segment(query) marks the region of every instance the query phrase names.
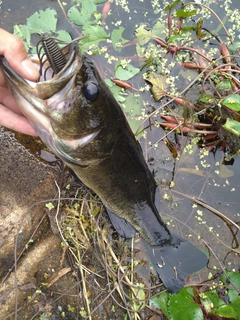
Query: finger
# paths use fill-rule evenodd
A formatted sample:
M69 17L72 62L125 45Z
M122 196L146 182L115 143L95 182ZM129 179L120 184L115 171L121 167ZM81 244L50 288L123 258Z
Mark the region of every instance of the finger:
M35 81L38 79L39 75L38 70L36 69L28 56L23 43L19 38L15 36L0 28L0 54L5 56L5 57L8 61L11 67L12 68L18 73L29 80Z
M37 134L32 127L27 119L23 116L16 114L11 110L7 108L0 104L0 125L12 130L33 136L37 136Z
M23 115L18 106L14 98L11 94L8 88L4 88L0 87L0 104L2 104L10 109L15 113L20 114L18 115Z

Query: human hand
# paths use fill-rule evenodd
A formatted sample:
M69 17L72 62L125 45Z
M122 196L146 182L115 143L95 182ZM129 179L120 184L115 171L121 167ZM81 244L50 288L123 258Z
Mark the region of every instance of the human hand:
M19 74L25 78L32 81L36 81L39 76L38 70L34 66L28 56L23 43L20 39L4 30L0 28L0 55L4 55L8 62L11 67ZM1 70L0 71L0 125L12 130L34 136L38 136L30 124L27 118L22 114L17 105L15 100L8 89L8 88Z

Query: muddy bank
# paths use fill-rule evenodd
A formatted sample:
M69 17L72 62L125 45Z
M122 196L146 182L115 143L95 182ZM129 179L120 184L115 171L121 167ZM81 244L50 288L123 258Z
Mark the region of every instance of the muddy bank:
M0 143L0 251L0 306L1 312L0 319L13 319L16 301L16 292L18 298L17 309L19 309L17 319L30 319L40 309L35 306L32 310L28 312L29 306L25 309L24 305L36 291L40 286L44 278L44 273L54 273L58 268L62 253L60 246L60 238L56 235L52 235L49 225L45 204L37 202L44 200L54 198L56 194L56 190L55 181L59 174L58 170L54 169L40 161L20 144L15 138L13 134L5 131L1 128ZM14 266L15 256L20 257L16 267L17 273L15 278ZM50 262L42 268L46 259ZM51 264L53 255L55 264Z

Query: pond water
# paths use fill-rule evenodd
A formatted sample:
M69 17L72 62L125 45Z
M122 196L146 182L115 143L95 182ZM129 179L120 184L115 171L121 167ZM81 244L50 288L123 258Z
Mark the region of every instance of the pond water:
M124 49L120 50L106 39L99 43L93 41L92 46L86 47L102 76L107 82L123 106L130 123L134 131L148 127L144 134L137 135L142 145L143 150L150 167L154 172L162 194L161 205L161 215L173 231L189 239L195 244L210 254L210 260L207 268L200 273L200 280L205 281L225 269L239 271L239 234L237 226L233 222L239 226L240 212L239 186L240 182L240 155L226 157L226 152L220 147L213 148L210 152L198 145L199 140L194 133L183 135L166 131L155 123L161 121L160 115L164 110L148 118L150 113L162 107L170 98L166 97L157 102L153 99L149 85L143 78L143 73L152 70L152 64L147 65L140 71L140 67L144 64L145 49L149 51L156 61L154 67L167 77L168 90L171 96L180 94L199 74L195 71L183 69L180 63L185 60L184 55L191 56L187 50L179 52L175 55L167 53L165 49L151 40L137 47L135 33L138 26L145 25L145 31L152 30L158 22L158 30L163 33L158 37L164 40L168 34L167 27L167 11L163 10L168 3L164 1L143 1L137 0L125 1L117 0L112 2L110 6L111 14L106 17L103 28L107 34L112 34L112 30L118 30L122 26L122 32L119 36L119 42L124 44ZM26 18L39 10L53 9L57 11L57 30L66 30L73 38L81 34L83 27L74 25L67 20L64 14L73 6L72 2L66 1L62 9L57 1L44 0L40 1L27 0L19 2L13 0L3 1L0 7L1 16L0 27L12 32L13 24L26 24ZM239 15L240 7L239 1L200 1L195 1L204 5L210 5L212 10L219 16L226 28L234 38L234 42L240 41L239 27L233 16ZM125 80L131 83L134 89L123 93L108 80L114 77L114 70L118 60L124 60L134 68L138 68L138 73L132 78ZM188 21L188 26L195 26L199 18L203 16L203 27L214 34L220 36L223 42L228 41L228 37L212 12L202 9ZM216 59L220 55L214 51L219 49L219 41L209 33L209 39L196 39L193 47L205 53L213 50L213 55ZM200 93L199 80L183 95L195 104ZM178 157L174 158L172 152L166 145L166 138L177 151ZM176 103L172 102L169 107L179 113L179 107ZM98 11L103 12L104 3L98 5ZM94 25L92 23L92 32L99 32ZM194 5L193 9L199 9L198 5ZM119 65L118 74L124 78L121 74ZM32 41L36 43L36 34ZM139 58L140 53L144 56ZM87 9L84 14L88 14Z

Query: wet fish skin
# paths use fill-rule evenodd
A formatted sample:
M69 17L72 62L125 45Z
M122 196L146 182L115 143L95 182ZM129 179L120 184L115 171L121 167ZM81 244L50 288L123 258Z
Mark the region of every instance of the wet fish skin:
M93 64L87 57L80 54L76 45L71 45L67 64L63 70L52 79L35 84L30 83L15 73L10 67L5 59L1 58L1 63L8 85L18 104L46 145L70 167L82 181L98 195L108 210L111 219L118 232L125 237L131 237L135 230L144 238L152 264L169 292L175 293L184 285L184 281L188 275L199 270L207 264L207 257L198 249L188 242L171 232L163 222L156 207L156 197L158 190L156 183L146 163L140 146L130 128L123 111L99 75Z

